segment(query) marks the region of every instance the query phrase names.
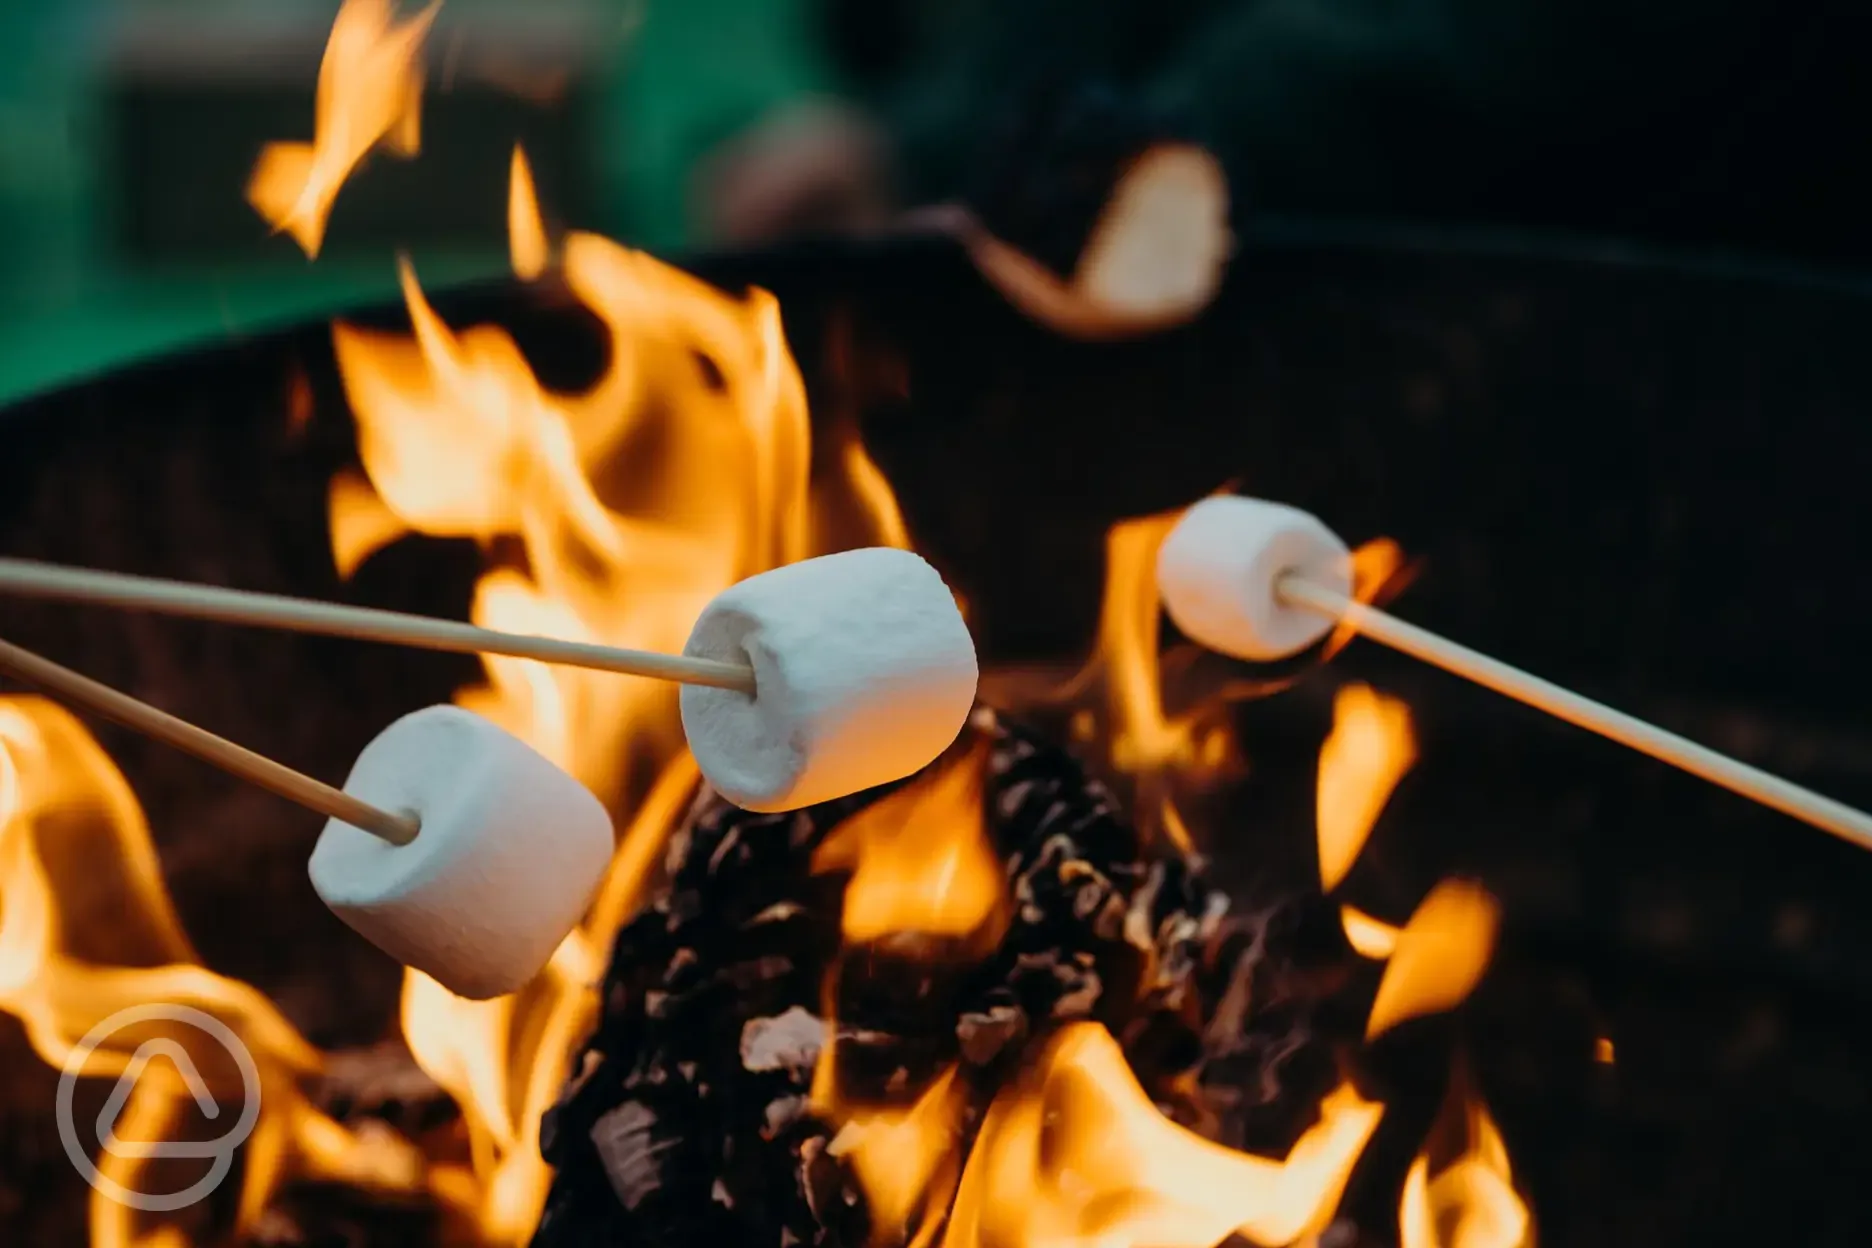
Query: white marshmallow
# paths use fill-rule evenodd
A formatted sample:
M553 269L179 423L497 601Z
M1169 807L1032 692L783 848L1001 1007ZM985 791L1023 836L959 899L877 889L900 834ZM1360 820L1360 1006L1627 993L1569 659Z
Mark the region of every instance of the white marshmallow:
M930 565L909 551L871 547L806 560L755 576L725 590L702 612L683 651L688 655L753 666L756 694L685 685L679 697L689 747L706 778L726 799L751 811L770 812L800 808L902 778L930 763L957 738L974 703L978 674L974 645L949 588Z
M489 999L518 989L542 968L582 915L602 879L613 853L613 829L604 807L585 787L518 738L459 706L432 706L396 720L362 751L344 787L346 792L383 809L415 814L421 830L411 843L399 847L335 819L327 823L311 856L309 871L316 892L341 919L393 958L428 974L452 992L471 999Z
M1327 635L1335 621L1316 611L1283 603L1274 591L1277 577L1295 570L1320 584L1348 594L1351 588L1351 556L1343 541L1314 516L1289 506L1237 496L1211 496L1189 508L1160 547L1157 564L1157 585L1166 610L1179 629L1204 646L1238 658L1265 662L1291 656Z

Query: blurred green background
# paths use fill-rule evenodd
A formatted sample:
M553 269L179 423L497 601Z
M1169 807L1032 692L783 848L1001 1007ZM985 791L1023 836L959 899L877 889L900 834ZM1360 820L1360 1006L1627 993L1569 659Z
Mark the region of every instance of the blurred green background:
M310 139L318 64L340 0L0 0L0 402L186 343L262 329L393 293L395 252L410 248L425 286L502 273L506 170L516 141L530 154L548 221L663 252L884 223L901 208L960 197L984 212L983 186L1073 242L1065 202L1104 194L1096 153L1131 121L1195 135L1224 161L1238 223L1248 215L1583 234L1872 271L1872 189L1861 155L1872 99L1863 50L1872 40L1872 7L1821 0L1124 0L445 0L429 39L420 159L372 158L339 195L325 254L313 265L244 203L244 184L265 142Z
M479 145L449 174L417 162L404 176L434 190L438 203L485 199L475 226L438 239L410 215L343 232L347 195L334 215L333 241L315 264L267 229L243 200L242 172L257 152L256 136L302 140L311 136L316 64L337 0L0 0L0 402L210 336L245 333L394 292L393 251L412 242L422 279L430 285L505 271L497 224L507 184L491 172L524 132L572 167L556 186L579 183L574 203L553 202L554 183L542 168L544 208L561 225L599 230L652 249L680 250L688 235L683 172L703 147L757 117L772 103L833 86L800 0L576 0L449 0L430 43L445 58L458 29L483 50L513 42L507 32L557 31L537 44L534 61L560 61L572 80L552 107L506 115L482 98L455 126L459 142ZM161 205L225 222L210 242L137 239L137 217L159 216ZM425 101L426 139L446 140L460 82L433 73ZM224 151L205 167L132 168L152 149L179 145ZM356 179L361 195L386 163L379 157Z

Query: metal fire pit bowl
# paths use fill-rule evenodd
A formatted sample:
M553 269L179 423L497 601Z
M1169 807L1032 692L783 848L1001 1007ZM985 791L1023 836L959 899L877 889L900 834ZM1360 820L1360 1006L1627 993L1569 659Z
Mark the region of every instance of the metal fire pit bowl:
M1083 651L1096 621L1106 526L1229 485L1314 510L1353 542L1388 534L1421 563L1398 614L1859 805L1872 803L1872 660L1862 640L1872 601L1859 553L1871 544L1872 286L1582 244L1268 230L1247 240L1223 298L1198 325L1145 342L1085 346L1056 339L1006 309L954 249L937 241L838 242L697 261L695 270L732 288L754 282L777 293L818 413L857 412L921 547L967 594L988 662L1063 661ZM1324 670L1238 713L1251 775L1207 836L1218 870L1243 891L1305 887L1313 869L1311 786L1335 684L1358 677L1405 696L1415 709L1423 751L1346 888L1348 901L1396 920L1443 874L1477 874L1503 899L1507 925L1493 970L1451 1029L1463 1040L1549 1246L1872 1242L1872 1145L1861 1125L1872 1105L1872 856L1366 644L1356 644ZM49 394L0 414L0 553L462 616L478 561L465 544L407 541L340 584L325 544L325 484L354 454L325 321L265 337L215 344ZM303 876L316 819L112 729L100 731L146 804L182 916L211 966L267 990L318 1044L372 1041L393 1018L397 972L323 913ZM471 678L468 660L0 600L0 633L312 772L336 778L377 727ZM447 319L507 323L549 381L573 386L602 362L590 319L550 285L464 288L435 296ZM21 1079L0 1162L39 1203L78 1192L50 1132L51 1077ZM1374 1147L1347 1197L1378 1230L1440 1085L1396 1105L1400 1144ZM0 1035L9 1068L31 1062L8 1027ZM396 325L395 308L357 316Z

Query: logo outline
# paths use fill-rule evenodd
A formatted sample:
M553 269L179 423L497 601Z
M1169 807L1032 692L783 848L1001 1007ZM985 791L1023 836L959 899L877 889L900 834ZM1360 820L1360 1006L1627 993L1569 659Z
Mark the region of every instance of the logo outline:
M67 1157L92 1189L118 1204L143 1212L173 1212L197 1204L218 1188L231 1172L235 1154L256 1128L261 1108L261 1076L250 1051L231 1028L208 1013L192 1007L166 1003L151 1003L125 1008L103 1019L81 1038L64 1061L56 1097L56 1126ZM179 1192L151 1194L133 1191L99 1170L78 1138L73 1101L77 1082L89 1057L112 1036L132 1025L152 1021L168 1022L192 1028L212 1038L233 1059L242 1079L243 1101L240 1117L225 1135L210 1141L123 1141L114 1129L144 1070L157 1055L169 1059L205 1118L218 1119L222 1113L194 1061L178 1041L156 1036L139 1045L126 1064L96 1120L101 1153L134 1160L178 1158L211 1159L208 1173Z

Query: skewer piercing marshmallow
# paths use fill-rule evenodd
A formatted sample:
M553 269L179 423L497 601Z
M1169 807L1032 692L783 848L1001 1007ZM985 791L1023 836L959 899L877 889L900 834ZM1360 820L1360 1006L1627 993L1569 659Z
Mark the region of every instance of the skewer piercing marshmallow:
M1285 505L1237 496L1210 496L1189 507L1160 548L1157 566L1158 589L1166 610L1181 631L1204 646L1247 661L1271 661L1293 655L1323 638L1335 624L1330 616L1281 600L1276 580L1287 572L1302 572L1309 581L1343 594L1351 593L1351 556L1345 544L1315 516Z
M386 810L409 812L421 822L414 840L398 846L336 819L328 822L311 856L309 873L316 892L342 920L398 961L424 972L461 997L484 1000L516 990L536 974L580 918L607 870L613 851L613 829L604 807L584 786L526 744L480 716L455 706L433 706L396 720L364 749L345 784L345 792Z
M702 612L683 651L690 656L752 665L755 693L687 684L680 693L681 717L691 750L705 777L725 798L751 811L770 812L800 808L902 778L929 764L955 740L972 709L979 675L973 642L950 591L938 573L916 554L893 548L866 548L805 560L752 577L725 590Z

